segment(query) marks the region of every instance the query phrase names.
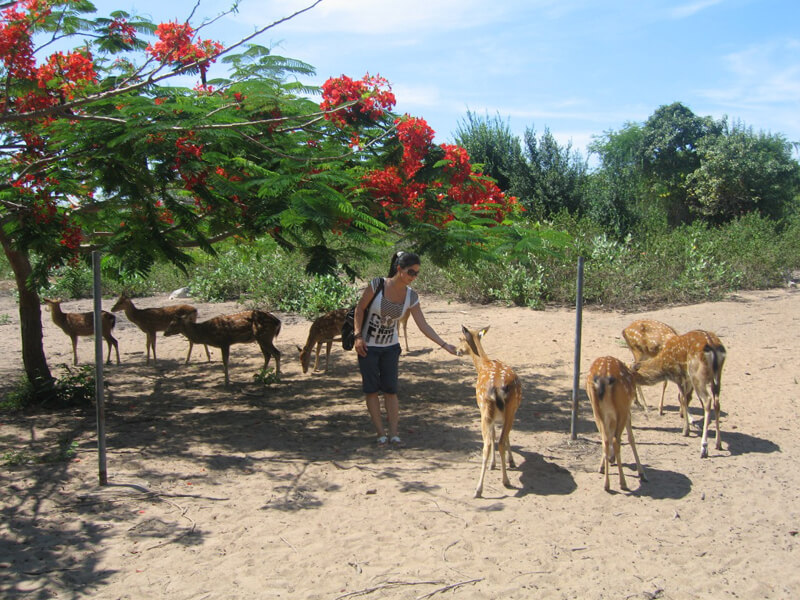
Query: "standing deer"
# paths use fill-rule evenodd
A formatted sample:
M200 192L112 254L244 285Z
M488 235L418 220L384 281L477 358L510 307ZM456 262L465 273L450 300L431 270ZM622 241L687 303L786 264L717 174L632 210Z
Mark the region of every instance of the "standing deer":
M200 343L221 348L225 379L225 385L229 384L228 362L231 344L257 341L265 358L265 370L268 365L271 356L275 357L276 367L276 377L280 378L280 360L281 354L274 345L273 341L280 331L281 321L273 315L265 311L254 310L220 316L198 323L188 314L176 318L169 324L164 333L165 337L181 333L196 345Z
M495 469L495 422L501 421L503 425L498 445L501 463L503 485L507 488L512 487L506 471L506 453L509 467L515 467L510 444L510 435L515 414L521 402L522 393L520 380L511 368L499 361L489 359L480 342L489 327L478 330L470 330L462 325L462 340L457 352L459 356L467 353L471 356L477 371L477 378L475 387L477 403L480 411L483 446L481 471L474 497L481 498L486 470L491 457L491 469Z
M94 312L74 313L64 313L61 308L61 300L44 298L43 300L48 306L51 312L53 322L69 336L72 342L74 365L78 365L77 350L78 336L89 336L94 334ZM118 343L111 332L115 325L116 317L107 311L102 311L101 317L102 329L102 335L108 346L107 364L111 364L111 346L116 350L117 365L120 363Z
M596 424L602 439L602 457L599 471L604 474L604 490L610 491L610 465L613 455L617 463L621 490L628 490L623 471L621 457L621 436L623 428L627 429L628 440L634 456L637 470L642 481L647 481L646 475L639 459L632 430L630 410L636 395L636 388L631 370L621 361L610 355L596 359L592 364L587 377L586 386Z
M196 321L198 309L190 305L184 304L155 308L138 309L127 295L122 294L111 309L112 313L123 309L127 318L146 333L146 364L149 365L151 347L153 355L154 365L156 361L156 348L157 332L166 330L171 321L184 315L189 316ZM189 363L194 343L189 339L189 349L185 363ZM208 346L204 345L208 360L211 360Z
M328 372L329 357L333 342L341 339L341 331L348 309L341 308L322 315L313 321L309 331L307 340L304 347L297 346L300 353L301 364L303 373L307 372L309 367L311 354L316 344L316 353L313 371L317 371L322 344L326 342L325 372Z
M684 416L683 436L688 436L690 427L688 403L693 389L703 404L704 415L701 445L701 458L707 457L707 438L712 402L715 413L716 432L715 445L716 450L721 450L721 443L719 422L721 373L726 357L726 350L717 336L711 331L696 330L668 339L662 349L655 357L633 364L634 383L645 385L652 385L665 380L672 381L679 385L681 406Z
M634 321L623 330L622 334L634 357L634 363L653 357L659 353L666 340L678 335L676 330L664 323L654 320L643 319ZM659 415L663 415L664 397L668 381L664 381L659 406ZM636 390L641 402L637 401L646 411L646 405L641 387L637 385Z

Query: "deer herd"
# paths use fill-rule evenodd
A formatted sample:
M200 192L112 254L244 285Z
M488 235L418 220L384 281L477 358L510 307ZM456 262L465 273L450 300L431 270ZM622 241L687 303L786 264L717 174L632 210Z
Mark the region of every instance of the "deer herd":
M586 391L601 440L601 462L599 471L604 474L604 489L610 491L610 465L616 462L620 489L628 490L623 470L621 456L622 430L626 431L640 481L648 481L639 458L631 425L631 407L635 403L648 410L641 387L663 383L658 414L662 415L667 382L676 383L684 436L690 436L689 404L694 391L702 404L703 412L700 457L708 457L708 431L713 407L715 430L715 449L721 450L719 417L721 373L727 352L717 335L709 331L695 330L680 334L669 325L653 320L635 320L622 331L622 336L634 357L631 366L612 356L599 357L591 364L586 380ZM197 323L197 308L187 304L138 309L130 298L122 294L109 312L102 311L102 335L108 346L107 362L111 363L111 349L116 350L116 362L120 363L118 343L112 334L116 321L115 312L121 311L146 334L146 364L150 365L150 350L155 364L157 331L167 336L182 334L190 341L185 363L189 363L194 344L204 344L207 359L211 360L208 345L221 349L225 384L229 384L229 357L231 344L254 342L259 344L267 367L271 358L275 359L276 377L280 377L281 352L273 344L281 329L281 321L269 312L253 310L220 316ZM521 380L510 366L489 358L481 343L489 328L471 329L463 326L457 354L470 356L477 372L475 387L483 445L480 474L473 497L481 498L487 467L495 469L496 448L500 458L503 486L512 487L506 467L515 468L510 439L514 419L522 398ZM305 345L297 346L303 373L307 373L313 352L315 356L313 371L318 371L322 345L326 345L324 372L328 371L332 344L339 339L347 308L325 313L312 322ZM71 339L74 364L78 365L77 344L78 336L92 336L94 329L93 312L69 313L61 311L61 300L45 299L53 320ZM406 350L408 346L406 317L397 324L404 327ZM501 423L500 437L496 440L495 427Z

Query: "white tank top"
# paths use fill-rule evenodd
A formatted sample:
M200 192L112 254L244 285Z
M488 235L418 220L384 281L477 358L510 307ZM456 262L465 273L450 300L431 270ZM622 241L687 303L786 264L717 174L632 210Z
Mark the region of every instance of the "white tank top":
M367 346L386 347L399 344L397 321L411 308L420 302L417 292L408 286L404 303L395 303L386 298L382 289L375 297L366 316L365 323L361 330ZM374 293L382 279L378 277L369 282Z

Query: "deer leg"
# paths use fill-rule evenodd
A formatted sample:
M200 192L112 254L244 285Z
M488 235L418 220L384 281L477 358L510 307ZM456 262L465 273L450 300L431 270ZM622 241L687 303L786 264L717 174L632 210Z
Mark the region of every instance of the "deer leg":
M496 469L496 455L495 451L496 443L496 430L495 425L492 421L491 428L491 459L489 468L492 470Z
M615 429L615 433L613 439L613 445L616 457L620 483L620 488L624 491L629 489L626 482L623 469L621 457L621 450L620 435L623 428L618 426Z
M268 366L270 357L274 357L276 365L276 380L280 380L280 363L281 353L274 345L271 340L257 340L260 346L265 359L265 370Z
M318 369L319 358L322 345L322 341L318 341L316 345L316 352L315 361L313 369L313 371L317 371Z
M710 420L710 410L711 408L709 398L702 398L702 402L704 411L701 444L701 458L707 458L708 454L707 446L708 444L707 440L709 420Z
M510 447L510 423L508 418L508 414L506 414L504 425L500 435L498 448L500 456L502 477L503 485L507 488L512 488L511 484L507 474L506 465L506 454L508 458L509 467L515 467Z
M333 341L329 339L326 345L326 361L325 370L326 374L328 372L329 364L329 360L330 354L332 347Z
M187 355L185 362L185 366L189 364L193 348L193 343L190 339L189 343L189 347Z
M684 421L683 435L688 437L689 433L690 423L687 397L688 399L688 394L691 394L691 387L687 390L685 385L682 385L680 394L679 399L680 406L683 413Z
M73 357L74 365L78 366L77 349L77 336L72 336L71 338L73 350Z
M211 358L209 349L207 344L204 344L205 352L207 356L207 361L210 362L211 362L212 359Z
M640 481L648 481L645 471L640 461L636 447L634 438L632 430L631 420L630 415L626 425L628 440L630 445L635 459L637 471L640 477Z
M659 415L662 416L664 415L663 408L664 404L665 392L667 387L668 381L664 381L659 406Z
M634 397L636 404L646 412L649 411L641 388L641 386L636 385L636 390L637 394Z
M720 406L719 400L718 396L714 395L713 399L714 403L715 418L716 432L715 443L715 447L717 450L721 450L721 441L719 420Z
M111 352L112 344L116 352L117 364L120 364L119 352L118 347L118 343L116 339L109 333L104 336L107 342L108 347L108 351L107 364L111 364Z
M490 459L490 455L493 455L494 435L494 422L482 417L481 424L483 443L482 462L480 475L477 486L475 491L474 498L481 498L486 470Z
M221 348L223 364L224 372L225 386L229 385L229 376L228 367L230 346L222 346Z
M146 337L147 354L146 361L146 365L149 365L150 359L150 349L152 346L153 356L153 361L155 365L156 359L156 337L155 332L147 332Z
M598 421L598 428L600 429L602 449L601 450L601 462L598 471L599 472L604 474L604 489L609 492L610 488L610 481L609 477L610 463L610 446L606 431L605 425L600 421Z

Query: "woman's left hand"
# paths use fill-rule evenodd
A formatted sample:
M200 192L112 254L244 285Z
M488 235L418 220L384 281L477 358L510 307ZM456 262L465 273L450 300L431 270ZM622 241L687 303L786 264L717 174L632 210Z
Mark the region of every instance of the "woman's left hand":
M441 347L453 355L457 355L457 352L456 347L450 344L446 343L441 346Z

